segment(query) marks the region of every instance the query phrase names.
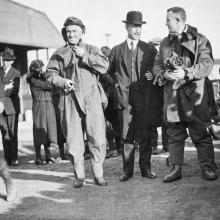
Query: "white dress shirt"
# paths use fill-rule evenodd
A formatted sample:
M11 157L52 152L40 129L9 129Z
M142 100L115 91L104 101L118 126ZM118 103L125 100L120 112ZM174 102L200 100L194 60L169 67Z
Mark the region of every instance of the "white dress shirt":
M5 78L6 76L9 71L11 67L12 66L8 66L5 70L3 66L4 72L5 73L4 76Z
M130 50L131 50L131 42L133 42L133 49L135 50L137 46L139 40L135 40L128 38L127 39L127 43Z

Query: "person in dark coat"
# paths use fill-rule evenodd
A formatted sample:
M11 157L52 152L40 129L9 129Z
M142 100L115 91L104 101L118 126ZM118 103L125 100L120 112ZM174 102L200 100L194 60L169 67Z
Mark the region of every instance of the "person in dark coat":
M114 47L111 51L109 59L109 64L108 75L112 78L112 82L115 87L117 109L118 109L121 137L123 141L123 174L120 178L121 182L126 181L133 176L134 166L134 161L135 143L139 145L139 164L142 176L153 179L156 177L155 173L151 171L151 157L152 149L150 143L151 136L150 135L153 126L158 126L161 124L162 114L162 97L161 88L153 85L153 80L152 70L155 56L157 52L153 46L140 40L142 24L146 23L142 19L142 14L138 11L129 11L127 15L126 21L124 21L128 36L126 41Z
M5 126L1 127L2 139L4 151L4 157L8 165L17 166L18 164L18 135L17 137L18 129L18 118L20 111L19 86L20 88L20 72L12 66L16 58L14 55L14 50L7 47L3 53L3 65L0 69L0 98L4 104L4 110L2 114L5 122Z
M52 86L47 83L43 74L43 70L44 66L43 62L40 60L35 60L31 62L29 69L30 72L27 77L27 82L29 83L32 97L33 101L32 107L33 115L33 133L34 145L36 153L36 162L35 160L36 165L41 165L45 164L41 156L41 145L44 145L45 153L45 159L46 163L51 163L49 162L55 163L55 159L51 157L50 147L57 144L57 138L56 119L54 107L52 101Z
M6 187L7 196L6 200L9 202L14 200L16 196L16 190L15 185L11 176L9 170L5 161L3 158L0 158L0 177L2 177L5 185ZM0 128L4 130L6 129L4 128L6 125L4 118L2 114L4 110L4 105L2 99L0 102Z
M160 153L158 149L158 134L157 127L156 127L152 129L151 138L152 154L155 155L159 154ZM162 152L167 152L168 150L168 137L166 133L166 126L163 120L162 123L161 127L162 135ZM152 39L148 42L151 44L156 48L157 52L159 51L159 46L162 40L162 38L158 37L156 37Z
M171 168L170 172L164 177L163 182L171 182L182 178L182 167L184 156L184 151L185 141L188 136L187 127L192 141L197 149L199 164L203 175L206 180L213 180L217 179L214 155L214 149L211 136L206 127L211 124L211 118L207 86L205 82L206 77L210 74L213 66L213 60L211 44L207 38L198 32L197 28L191 26L186 23L186 14L184 9L180 7L174 7L167 10L167 26L169 30L169 35L161 41L159 52L155 58L154 73L159 84L164 86L164 118L168 125L167 133L169 137L168 144Z

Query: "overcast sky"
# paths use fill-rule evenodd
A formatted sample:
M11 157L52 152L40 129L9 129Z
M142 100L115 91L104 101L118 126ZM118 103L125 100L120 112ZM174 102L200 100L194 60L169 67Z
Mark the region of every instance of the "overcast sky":
M220 59L220 32L219 28L220 20L220 0L76 0L13 0L15 1L46 13L49 18L60 31L62 27L65 19L70 16L81 18L86 27L86 34L83 39L87 42L101 47L107 44L106 34L110 34L109 41L109 46L113 46L125 40L126 36L126 32L122 20L125 20L127 12L131 10L140 10L143 14L143 19L148 22L143 26L141 39L147 41L154 37L164 37L168 34L166 25L165 27L166 11L167 9L174 6L179 6L185 8L187 15L187 23L198 28L199 31L208 37L212 44L214 57Z

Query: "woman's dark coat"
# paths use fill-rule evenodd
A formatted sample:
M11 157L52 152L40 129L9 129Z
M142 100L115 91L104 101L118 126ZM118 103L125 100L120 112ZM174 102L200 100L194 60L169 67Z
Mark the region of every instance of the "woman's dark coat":
M56 119L54 107L52 101L52 88L45 80L43 76L37 76L29 75L27 78L27 82L29 83L33 101L32 109L33 113L33 128L34 146L38 146L42 144L46 144L57 143L57 136Z

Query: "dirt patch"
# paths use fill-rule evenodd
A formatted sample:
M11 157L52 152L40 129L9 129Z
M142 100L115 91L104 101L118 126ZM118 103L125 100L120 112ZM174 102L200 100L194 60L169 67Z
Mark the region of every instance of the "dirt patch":
M17 196L16 200L10 203L4 201L5 193L5 189L2 180L0 180L0 219L83 219L87 220L98 219L103 220L107 219L111 220L124 219L151 219L155 220L160 219L196 219L200 220L205 219L219 219L220 213L220 178L215 181L205 181L201 176L197 160L197 155L194 147L187 147L185 155L185 164L183 168L183 179L172 183L162 183L163 176L167 174L168 170L165 164L165 154L157 155L152 157L152 168L158 176L156 180L151 180L141 177L138 165L138 152L136 152L134 177L129 181L122 183L118 181L121 174L122 161L121 157L107 159L105 162L105 177L108 182L108 187L100 187L95 185L93 180L90 163L87 159L85 162L87 179L84 188L76 189L72 186L74 181L73 168L69 162L63 163L51 164L39 167L32 163L34 159L34 150L32 145L23 145L19 147L20 163L19 167L10 169L16 185L17 191ZM218 167L220 167L220 148L218 143L216 143L216 159ZM57 149L53 149L52 153L56 157L58 153ZM219 168L217 172L220 177Z

